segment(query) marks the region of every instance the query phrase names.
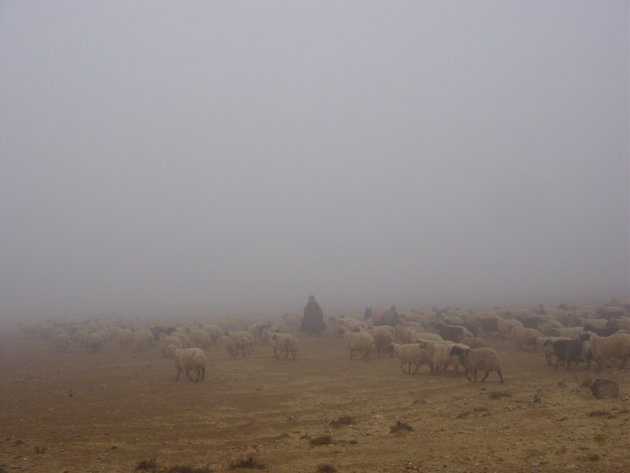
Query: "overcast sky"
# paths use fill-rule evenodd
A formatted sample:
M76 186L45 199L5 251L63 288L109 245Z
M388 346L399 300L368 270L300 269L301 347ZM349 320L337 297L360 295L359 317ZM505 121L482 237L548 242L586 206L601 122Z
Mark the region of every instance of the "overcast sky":
M309 294L315 294L327 314L367 307L430 308L435 305L482 307L569 303L599 304L629 297L629 2L620 0L510 1L193 1L51 1L5 0L0 5L0 315L3 320L102 314L183 315L231 313L244 315L301 312Z

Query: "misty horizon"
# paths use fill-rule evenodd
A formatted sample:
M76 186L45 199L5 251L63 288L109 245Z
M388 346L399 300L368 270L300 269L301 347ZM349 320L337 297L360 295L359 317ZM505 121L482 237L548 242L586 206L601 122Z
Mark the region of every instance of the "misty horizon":
M484 309L498 306L530 309L538 304L596 305L630 298L629 161L630 8L627 2L558 1L553 3L508 1L389 3L355 1L336 5L276 1L262 4L145 1L100 3L5 1L0 7L0 213L2 217L0 288L0 322L115 314L149 317L301 313L309 294L315 294L326 315L394 305L402 311L444 306Z

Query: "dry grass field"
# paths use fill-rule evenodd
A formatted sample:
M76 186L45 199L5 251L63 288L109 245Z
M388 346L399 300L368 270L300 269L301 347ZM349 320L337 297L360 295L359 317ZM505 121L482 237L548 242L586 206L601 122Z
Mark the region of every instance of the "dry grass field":
M229 359L221 344L206 350L210 361L205 382L176 381L173 360L161 357L156 349L143 352L123 352L113 345L94 355L76 350L57 354L51 342L13 337L2 338L0 350L0 472L64 473L256 471L284 473L439 472L630 472L630 370L606 369L597 374L582 366L568 371L547 366L539 353L517 350L511 341L490 339L489 343L502 354L505 384L501 386L495 373L484 383L470 384L461 372L430 375L424 366L417 375L403 375L396 359L373 357L369 362L349 360L341 338L330 336L312 337L300 336L301 349L296 362L273 359L271 348L260 345L249 359ZM619 399L595 400L587 386L595 376L618 380L621 392Z

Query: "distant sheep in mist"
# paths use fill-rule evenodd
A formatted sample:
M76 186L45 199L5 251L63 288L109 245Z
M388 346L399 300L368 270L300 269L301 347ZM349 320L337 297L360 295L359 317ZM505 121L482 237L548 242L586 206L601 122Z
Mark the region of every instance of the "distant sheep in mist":
M205 352L199 348L178 348L171 344L168 348L168 353L174 357L174 362L177 373L175 381L178 381L180 377L181 371L185 372L186 376L192 381L198 382L204 380L207 362ZM190 371L193 371L196 375L195 379L191 378Z
M363 354L362 359L366 361L370 359L370 355L375 349L375 341L373 336L368 332L363 330L355 331L351 331L343 328L343 338L346 346L350 354L349 359L353 359L355 353Z

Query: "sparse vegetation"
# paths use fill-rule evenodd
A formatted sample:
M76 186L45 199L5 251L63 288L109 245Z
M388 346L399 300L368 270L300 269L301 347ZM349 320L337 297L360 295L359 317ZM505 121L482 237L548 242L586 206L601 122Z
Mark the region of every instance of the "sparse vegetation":
M390 427L390 433L403 432L407 432L414 431L414 428L405 422L397 421L394 425Z
M489 399L499 399L503 397L512 397L511 393L507 391L490 391L488 394Z
M337 469L333 466L329 464L321 464L323 465L319 465L317 469L317 473L336 473Z
M324 445L331 444L332 442L332 436L330 435L322 435L324 436L319 436L311 439L309 443L312 445Z
M265 465L261 463L256 459L254 455L250 453L241 458L233 460L230 464L230 469L244 468L253 469L264 469Z
M139 461L135 468L135 470L141 471L152 470L156 470L158 466L156 461L153 457L152 459Z
M331 421L330 420L330 425L336 427L338 427L346 425L351 425L355 423L355 419L351 416L347 415L343 415L341 416L336 418Z
M147 473L211 473L214 471L206 467L194 467L186 465L160 466L154 458L147 460L142 460L136 465L135 470Z

